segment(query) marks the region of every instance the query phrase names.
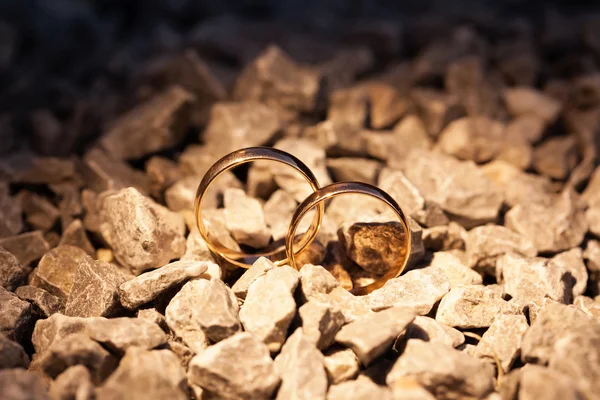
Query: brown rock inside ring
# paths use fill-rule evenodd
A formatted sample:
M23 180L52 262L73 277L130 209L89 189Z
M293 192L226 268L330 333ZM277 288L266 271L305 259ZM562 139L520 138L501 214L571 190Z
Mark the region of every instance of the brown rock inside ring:
M195 199L195 207L196 224L201 235L211 252L222 258L233 265L243 268L248 268L251 266L238 260L250 257L265 257L270 258L280 253L279 249L263 253L251 254L235 251L224 246L217 241L213 241L209 236L201 216L203 198L209 187L219 175L242 164L262 160L267 160L281 163L290 166L300 173L309 184L314 192L321 186L312 172L304 163L294 156L286 152L277 149L264 147L251 147L234 151L221 158L210 167L199 184ZM295 253L299 253L314 241L322 222L324 211L324 207L321 203L317 209L312 225L299 241L299 250ZM289 263L289 255L285 259L272 260L278 267Z
M367 195L378 199L382 201L390 207L398 217L406 233L405 247L403 252L404 258L401 262L397 263L397 267L388 271L377 280L369 285L352 289L351 292L356 295L365 295L382 286L390 279L397 277L403 272L410 256L411 244L411 233L408 221L402 210L395 200L388 194L384 191L372 185L359 182L338 182L329 185L317 190L306 198L296 209L291 221L286 238L286 251L290 264L293 268L300 269L296 263L295 257L300 251L294 252L293 248L294 244L294 237L297 229L304 216L312 209L320 206L327 200L341 194L350 193Z

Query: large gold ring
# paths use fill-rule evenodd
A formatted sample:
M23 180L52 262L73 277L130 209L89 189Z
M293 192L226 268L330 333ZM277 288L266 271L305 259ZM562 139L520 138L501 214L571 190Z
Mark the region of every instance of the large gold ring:
M395 200L388 194L384 191L374 186L365 183L355 182L337 182L329 185L317 190L306 198L296 209L291 221L286 238L286 253L290 263L293 268L299 269L303 266L297 266L295 256L301 252L299 251L294 252L294 237L297 229L304 216L312 209L320 206L327 200L341 194L351 193L367 195L381 200L391 208L399 219L406 234L406 239L401 253L404 259L397 263L395 268L390 269L378 279L369 285L352 289L352 293L356 295L362 295L367 294L384 285L388 280L399 276L405 268L410 255L411 245L411 233L408 220Z
M251 264L247 264L238 260L250 257L268 257L278 266L288 264L289 256L283 259L275 260L271 258L282 252L277 249L272 251L255 254L249 254L230 249L224 246L217 240L213 241L207 233L202 217L202 202L205 194L209 187L219 175L242 164L260 160L268 160L278 162L290 166L300 173L309 184L314 192L319 189L318 181L312 172L304 163L294 156L286 152L277 149L262 147L252 147L235 151L223 157L211 166L199 184L195 199L195 209L196 223L200 234L212 252L232 264L244 268L249 268ZM298 243L298 253L312 243L316 236L321 225L324 209L321 204L318 208L311 226ZM295 238L291 238L292 244Z

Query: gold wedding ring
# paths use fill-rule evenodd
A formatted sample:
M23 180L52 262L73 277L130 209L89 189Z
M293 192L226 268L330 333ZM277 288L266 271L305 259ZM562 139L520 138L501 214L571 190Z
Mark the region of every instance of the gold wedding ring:
M260 147L252 147L235 151L223 157L210 167L198 187L195 199L195 207L196 223L200 234L212 252L232 264L244 268L249 268L251 264L247 264L239 260L251 257L268 257L278 266L289 264L289 254L286 249L287 258L276 260L271 258L282 252L279 249L257 254L249 254L233 250L224 246L216 240L212 240L207 233L202 217L202 205L203 199L209 187L219 175L242 164L260 160L268 160L288 165L300 173L309 184L314 192L319 189L319 183L310 169L301 161L289 153L272 148ZM297 244L300 249L295 253L299 253L312 243L318 233L323 217L324 207L321 203L317 209L312 225ZM294 242L294 238L287 237L286 242Z
M286 238L286 253L291 267L298 269L302 267L297 265L295 257L301 251L294 251L294 238L299 225L302 220L310 210L316 207L320 207L324 202L338 195L352 193L366 195L379 199L390 207L401 222L405 233L406 239L401 253L404 259L399 261L394 268L390 269L375 281L369 285L352 289L352 293L356 295L362 295L367 294L384 285L388 280L399 276L405 268L410 255L411 245L411 233L407 219L397 202L388 194L384 191L374 186L365 183L355 182L337 182L319 189L308 196L296 209L291 221Z

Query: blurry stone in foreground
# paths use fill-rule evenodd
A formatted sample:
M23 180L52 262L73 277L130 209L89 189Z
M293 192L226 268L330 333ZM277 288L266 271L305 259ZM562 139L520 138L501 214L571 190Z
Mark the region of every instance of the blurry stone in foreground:
M505 216L505 223L507 227L523 235L532 241L538 252L558 252L578 246L582 241L588 228L584 211L576 193L571 190L567 189L561 194L553 197L549 205L545 205L528 202L524 202L513 207Z
M336 384L355 378L359 371L359 360L355 353L350 348L332 348L332 349L324 352L324 364L328 379L330 384Z
M316 347L314 342L307 338L303 332L303 328L298 328L287 340L283 346L280 353L275 359L276 370L280 374L282 382L277 394L277 399L282 400L291 398L308 400L312 399L321 400L325 400L327 389L327 378L324 366L324 356Z
M412 339L407 342L405 350L393 366L386 379L387 384L393 386L398 382L408 378L415 380L432 393L439 399L449 400L463 397L482 398L494 391L494 371L492 366L480 360L475 359L464 353L444 344L426 342L416 339Z
M427 200L437 203L447 214L449 218L463 225L466 229L479 225L495 221L504 197L478 167L471 162L464 162L458 161L452 157L434 151L416 150L411 152L401 165L407 179L415 185Z
M315 69L298 65L277 46L269 46L256 59L246 66L238 77L233 93L233 97L238 100L263 102L268 105L294 113L313 111L317 105L321 81L320 74Z
M156 95L146 102L136 107L120 117L100 140L101 145L111 155L120 159L138 159L149 154L172 147L177 144L183 139L189 121L190 105L193 101L193 95L178 86L173 86Z
M28 328L31 318L31 305L27 302L22 300L16 295L0 287L0 333L13 340L20 341Z
M447 325L439 322L432 318L423 316L416 316L414 320L407 326L404 336L408 339L419 339L428 342L436 342L448 345L455 348L461 345L465 342L465 337L462 332Z
M0 336L0 371L5 369L14 368L28 368L30 360L28 356L21 345L15 341L9 339L1 333Z
M532 364L528 364L523 367L512 371L509 375L505 376L499 390L503 398L512 398L517 395L519 399L532 400L544 398L547 399L576 400L585 398L583 394L579 391L575 382L571 380L568 376L552 368Z
M328 400L355 400L373 398L380 400L392 400L393 398L391 390L384 386L380 386L376 384L369 378L365 376L359 376L356 380L352 380L333 385L329 389L327 397Z
M90 373L86 367L80 364L68 368L57 377L52 383L50 387L49 392L53 399L66 400L64 399L89 400L95 398L95 389Z
M270 399L280 382L277 370L266 345L249 333L239 333L210 347L193 358L190 363L188 373L189 381L218 396L225 399L237 399L250 398L260 400Z
M347 251L348 256L361 267L367 271L381 275L392 269L399 269L407 256L405 231L399 222L392 222L390 223L355 223L346 228L341 227L338 234Z
M96 390L97 400L126 399L139 396L148 398L152 397L179 400L183 400L188 397L184 390L185 378L185 370L181 367L179 358L172 352L168 350L147 350L134 347L129 349L121 360L118 367L102 385Z
M181 257L185 251L185 223L181 215L173 212L144 196L133 187L115 192L107 192L100 200L101 229L103 237L111 247L117 260L125 266L129 267L134 274L139 274L143 271L165 265L172 259Z
M280 119L276 110L258 102L220 102L211 107L209 122L201 137L209 149L215 149L211 154L215 161L220 157L230 152L244 148L269 144L281 127Z
M3 396L6 396L7 400L49 400L51 399L47 392L44 380L40 374L20 368L13 368L0 370L0 386L3 390Z

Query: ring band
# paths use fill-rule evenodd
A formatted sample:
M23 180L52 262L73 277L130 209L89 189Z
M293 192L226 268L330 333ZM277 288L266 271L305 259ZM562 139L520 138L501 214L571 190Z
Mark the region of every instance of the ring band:
M260 160L275 161L290 166L300 173L309 184L314 192L319 189L318 181L312 172L304 163L294 156L286 152L276 149L264 147L251 147L232 152L223 157L210 167L198 186L195 199L195 209L196 223L200 234L211 251L232 264L244 268L249 268L250 264L237 261L247 257L271 257L281 252L277 250L258 254L249 254L233 250L211 240L208 235L201 215L203 198L209 187L219 175L242 164ZM323 218L324 208L322 203L318 208L311 227L300 240L298 254L313 242L318 232ZM279 260L272 260L276 266L288 264L289 260L289 254L286 258ZM294 237L290 241L294 243Z
M296 269L300 269L296 264L295 256L301 251L293 252L294 239L293 239L300 223L305 215L312 209L320 206L327 200L341 194L351 193L367 195L381 200L391 208L399 219L406 233L406 237L404 249L404 260L395 268L391 269L384 274L377 280L369 285L352 289L351 292L356 295L362 295L367 294L384 285L388 280L399 276L405 268L410 256L411 244L411 233L407 219L397 202L388 194L384 191L374 186L365 183L355 182L337 182L329 185L317 190L306 198L296 209L291 221L286 239L286 253L291 266Z

